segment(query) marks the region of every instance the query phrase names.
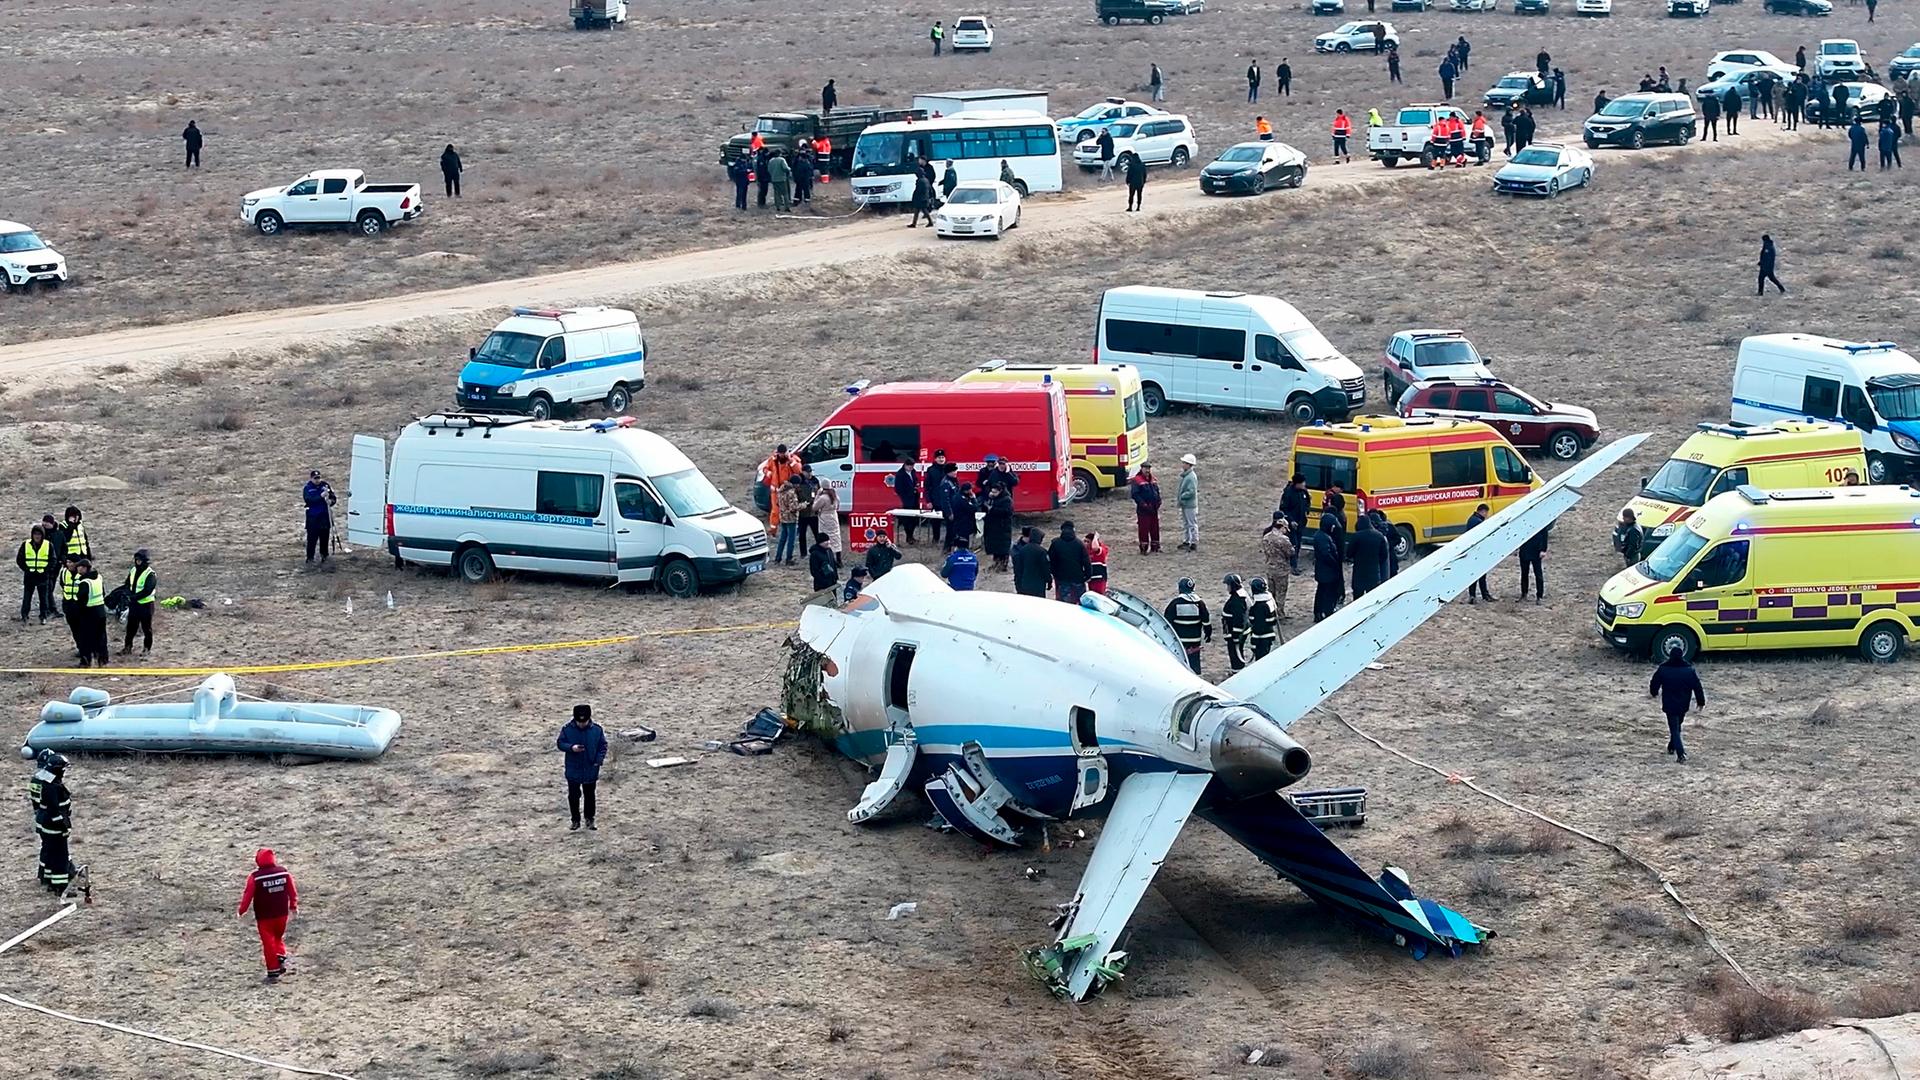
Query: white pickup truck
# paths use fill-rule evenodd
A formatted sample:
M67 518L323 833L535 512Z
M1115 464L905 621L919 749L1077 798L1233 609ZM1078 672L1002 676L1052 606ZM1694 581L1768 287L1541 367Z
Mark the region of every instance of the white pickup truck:
M1423 167L1431 164L1429 144L1432 125L1438 116L1452 116L1471 126L1471 115L1459 108L1444 103L1413 104L1399 110L1392 123L1369 128L1367 138L1369 155L1391 169L1402 160L1417 160ZM1492 159L1492 138L1484 135L1468 148L1469 155L1483 165Z
M424 213L424 205L418 184L370 184L360 170L324 170L310 173L283 187L262 189L243 196L241 218L264 235L275 235L292 226L350 226L363 235L375 236L392 225L416 219Z

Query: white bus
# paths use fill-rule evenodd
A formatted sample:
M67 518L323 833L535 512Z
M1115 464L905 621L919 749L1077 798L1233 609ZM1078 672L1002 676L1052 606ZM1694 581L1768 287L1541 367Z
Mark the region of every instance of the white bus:
M934 165L936 184L951 160L961 181L999 179L1001 161L1007 162L1016 178L1014 185L1023 197L1035 192L1060 192L1062 185L1060 154L1053 120L1039 113L994 112L990 113L962 113L930 120L881 123L865 128L855 144L850 183L855 201L863 204L910 203L914 191L913 164L923 155Z

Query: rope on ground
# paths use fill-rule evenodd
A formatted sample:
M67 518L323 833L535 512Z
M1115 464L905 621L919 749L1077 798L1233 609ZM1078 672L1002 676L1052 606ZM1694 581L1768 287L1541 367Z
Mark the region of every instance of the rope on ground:
M180 668L104 667L100 668L42 667L0 668L0 674L22 675L33 674L80 675L97 677L203 677L214 674L251 675L327 670L419 660L442 659L587 648L623 644L645 639L790 629L798 625L794 620L714 627L655 630L588 639L433 651L365 658L297 663Z
M1360 738L1381 750L1441 777L1451 783L1458 783L1483 796L1508 808L1607 849L1646 872L1679 908L1687 920L1701 933L1706 944L1746 985L1757 993L1765 993L1724 948L1713 933L1680 895L1678 889L1667 876L1647 862L1618 844L1512 801L1479 785L1469 776L1439 767L1405 753L1362 731L1336 711L1324 705L1313 710L1329 716Z
M99 1019L76 1016L0 993L0 1003L39 1013L46 1016L76 1024L97 1027L150 1040L221 1056L268 1068L301 1075L331 1078L335 1080L355 1080L350 1076L321 1069L303 1067L259 1057L232 1050L150 1032Z
M846 214L826 215L809 214L803 215L789 211L784 213L776 211L774 216L781 219L822 222L827 222L843 220L857 215L867 209L868 203L856 200L854 209Z
M153 1033L102 1020L76 1016L0 993L0 1002L5 1004L76 1024L98 1027L151 1040L218 1055L290 1073L330 1078L334 1080L354 1080L348 1076L330 1071L303 1067L266 1059L227 1049ZM0 946L0 952L4 952L76 911L76 904L68 903L59 911Z
M1904 1080L1903 1074L1893 1053L1877 1032L1861 1022L1836 1022L1834 1026L1857 1030L1867 1035L1883 1054L1895 1080Z

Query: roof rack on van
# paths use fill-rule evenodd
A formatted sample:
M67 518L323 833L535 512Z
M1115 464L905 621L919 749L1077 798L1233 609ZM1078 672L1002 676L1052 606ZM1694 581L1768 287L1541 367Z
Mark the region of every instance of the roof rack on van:
M1856 354L1865 352L1897 349L1897 343L1890 341L1880 341L1882 342L1863 343L1827 342L1828 347L1832 347L1851 354Z
M492 428L530 422L533 418L522 415L508 415L454 411L434 414L417 418L416 422L431 433L441 429L461 431L468 430L483 430L486 434L482 437L490 437Z
M1212 298L1233 299L1242 298L1248 295L1243 291L1210 291L1203 294L1207 297Z
M1732 423L1701 422L1696 425L1698 431L1732 436L1738 438L1755 435L1778 434L1779 430L1767 425L1748 425Z

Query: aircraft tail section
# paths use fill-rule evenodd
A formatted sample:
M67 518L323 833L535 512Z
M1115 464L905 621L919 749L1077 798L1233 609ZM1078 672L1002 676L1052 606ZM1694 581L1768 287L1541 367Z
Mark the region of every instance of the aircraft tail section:
M1377 879L1371 877L1280 793L1271 793L1240 800L1213 802L1197 811L1323 906L1337 911L1421 959L1433 946L1457 956L1466 948L1494 935L1446 906L1415 895L1400 868L1390 867Z

